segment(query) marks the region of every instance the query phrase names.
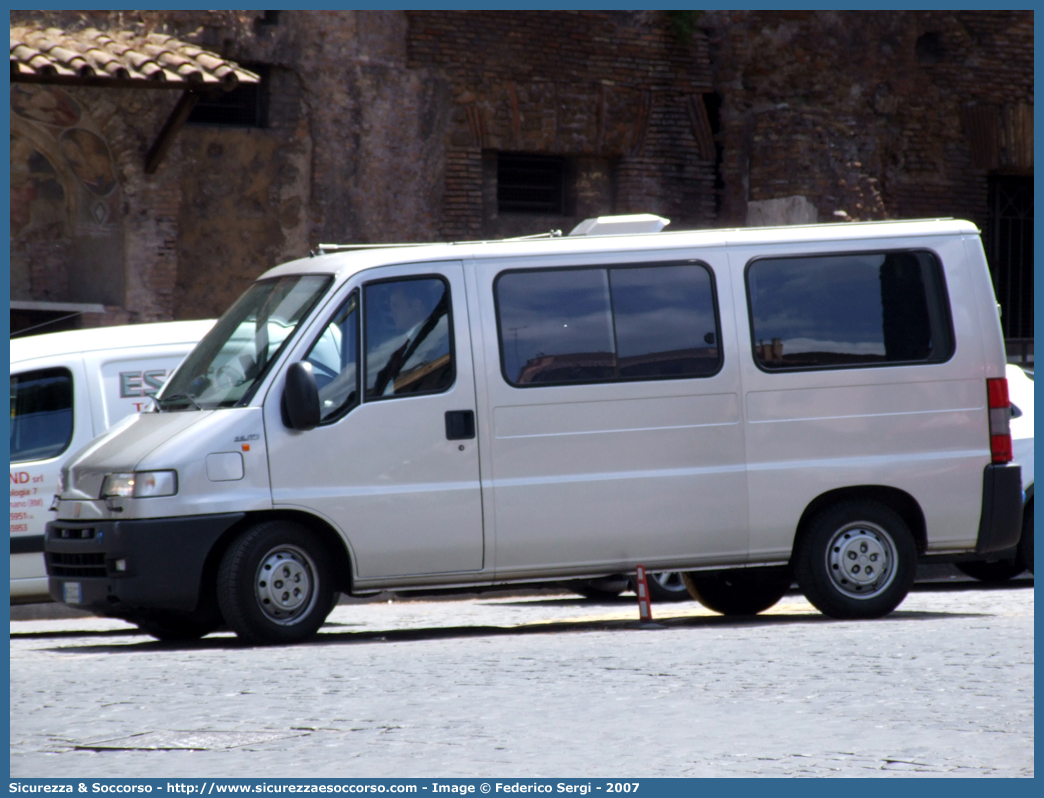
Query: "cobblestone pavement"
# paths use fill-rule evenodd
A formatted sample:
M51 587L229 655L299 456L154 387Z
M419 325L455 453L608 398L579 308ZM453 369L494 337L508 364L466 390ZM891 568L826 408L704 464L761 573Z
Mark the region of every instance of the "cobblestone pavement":
M872 622L839 622L824 618L796 594L755 620L717 617L693 603L654 606L657 629L640 628L632 602L594 604L565 594L340 604L315 642L288 648L246 648L221 633L192 644L160 644L118 621L90 618L11 622L11 777L184 777L673 776L1033 776L1033 581L1001 590L961 585L920 586L891 617Z

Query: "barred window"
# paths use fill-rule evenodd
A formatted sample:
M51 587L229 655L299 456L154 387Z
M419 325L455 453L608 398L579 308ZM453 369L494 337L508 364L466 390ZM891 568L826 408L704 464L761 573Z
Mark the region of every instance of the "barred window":
M499 153L497 160L497 206L500 213L525 213L555 215L565 215L566 181L566 160L561 157L523 154Z

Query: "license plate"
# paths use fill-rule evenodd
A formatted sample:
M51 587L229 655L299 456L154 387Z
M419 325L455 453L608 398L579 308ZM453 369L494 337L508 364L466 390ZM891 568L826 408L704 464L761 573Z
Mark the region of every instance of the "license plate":
M65 582L63 585L63 602L69 604L82 604L82 587L80 582Z

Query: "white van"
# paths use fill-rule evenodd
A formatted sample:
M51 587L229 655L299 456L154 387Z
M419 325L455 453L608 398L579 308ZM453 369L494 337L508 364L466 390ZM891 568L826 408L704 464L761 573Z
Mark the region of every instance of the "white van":
M173 369L213 325L211 320L134 325L53 333L11 339L10 348L11 415L10 420L10 534L11 602L50 601L43 554L46 513L57 485L61 461L126 416L149 409L153 396Z
M531 240L350 249L294 261L268 271L228 310L164 387L154 413L140 414L98 440L63 468L60 499L45 542L52 597L73 605L136 622L160 638L194 637L225 623L244 641L264 643L305 640L319 629L339 593L589 578L632 570L681 571L704 604L726 614L754 614L776 603L794 578L818 609L836 618L880 617L907 596L919 557L977 558L1017 543L1021 510L1020 470L1012 461L1003 339L979 231L969 222L943 220L599 236L604 221L583 226L588 235Z
M1010 425L1014 461L1020 465L1023 490L1023 512L1021 537L1017 546L1007 550L993 552L985 561L957 562L957 567L966 574L982 581L998 583L1009 580L1025 571L1033 573L1034 459L1034 382L1033 377L1017 365L1008 364L1006 368L1012 417Z

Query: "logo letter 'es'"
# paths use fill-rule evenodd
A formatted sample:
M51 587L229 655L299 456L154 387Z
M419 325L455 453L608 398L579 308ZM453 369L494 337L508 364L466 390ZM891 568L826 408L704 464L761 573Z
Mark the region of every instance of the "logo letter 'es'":
M142 377L141 372L120 372L119 376L120 384L120 398L143 396Z
M165 381L166 374L166 370L162 369L145 371L143 377L146 388L143 393L148 396L154 396L163 385Z

